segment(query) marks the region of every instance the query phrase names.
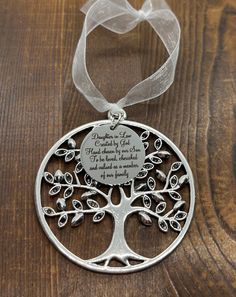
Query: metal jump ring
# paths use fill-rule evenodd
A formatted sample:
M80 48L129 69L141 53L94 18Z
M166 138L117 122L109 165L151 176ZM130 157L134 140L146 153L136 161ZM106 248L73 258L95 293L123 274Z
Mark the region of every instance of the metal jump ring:
M123 109L117 112L115 112L109 111L108 113L108 117L111 121L111 129L114 130L121 121L126 119L127 116L125 111Z

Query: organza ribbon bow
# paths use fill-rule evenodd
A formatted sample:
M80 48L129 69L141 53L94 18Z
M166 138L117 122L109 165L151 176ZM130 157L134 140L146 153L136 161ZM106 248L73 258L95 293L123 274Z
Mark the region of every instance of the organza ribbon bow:
M83 28L80 39L78 43L73 62L72 73L74 83L76 87L94 107L100 112L104 112L109 110L114 111L118 111L126 106L132 105L144 101L156 98L165 92L173 82L177 60L178 59L180 38L181 32L178 20L164 0L146 0L140 10L134 9L127 0L90 0L81 8L82 12L86 15ZM169 56L165 63L154 73L150 76L136 85L122 98L116 103L110 103L107 100L96 87L89 76L86 65L86 38L90 32L100 25L104 26L105 28L118 34L123 34L128 32L135 28L141 21L146 21L151 25L162 41L167 51Z

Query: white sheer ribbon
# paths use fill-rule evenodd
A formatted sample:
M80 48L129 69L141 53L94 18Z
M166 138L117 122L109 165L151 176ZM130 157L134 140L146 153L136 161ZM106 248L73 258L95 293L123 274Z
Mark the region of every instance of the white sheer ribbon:
M89 0L81 9L86 15L83 28L80 39L78 43L73 62L72 73L74 83L76 87L94 107L100 112L104 112L110 110L117 111L127 106L135 104L144 101L156 98L165 92L173 83L176 65L178 59L180 38L181 32L179 23L176 17L164 0L146 0L140 10L136 10L131 6L127 0ZM109 103L93 83L88 73L86 65L86 38L90 32L100 25L111 31L119 34L123 34L128 32L135 28L138 24L145 20L150 24L162 41L167 51L169 56L165 63L154 73L150 76L136 85L122 98L116 103Z

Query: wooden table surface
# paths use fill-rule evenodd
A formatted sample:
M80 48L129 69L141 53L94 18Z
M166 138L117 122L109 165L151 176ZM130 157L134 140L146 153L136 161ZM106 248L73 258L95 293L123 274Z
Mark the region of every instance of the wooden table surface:
M100 114L90 106L74 87L71 76L72 57L80 34L84 18L80 11L83 0L42 0L38 1L16 0L0 0L0 129L1 139L0 154L1 158L0 215L1 234L0 241L0 295L4 297L33 297L134 296L236 296L236 139L235 130L236 108L236 0L169 0L168 2L178 17L182 28L182 40L175 81L172 87L157 100L140 104L127 109L128 118L155 127L175 142L187 157L194 174L197 192L195 215L189 231L183 242L172 254L159 264L142 272L126 275L104 275L88 271L73 264L58 252L48 241L39 224L34 208L34 182L39 165L46 152L64 133L86 122L106 118L106 114ZM117 36L101 28L96 29L89 38L88 49L88 67L92 78L105 96L113 100L119 99L136 83L146 77L165 61L166 55L161 43L148 25L144 23L125 36ZM89 251L97 248L87 242L83 249ZM137 8L142 4L142 0L132 0L132 4ZM87 241L82 238L78 245ZM143 240L148 240L142 232Z

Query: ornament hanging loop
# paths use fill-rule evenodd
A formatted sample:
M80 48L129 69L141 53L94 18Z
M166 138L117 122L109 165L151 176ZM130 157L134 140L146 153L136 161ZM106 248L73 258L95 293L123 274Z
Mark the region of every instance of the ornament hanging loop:
M127 118L127 116L126 112L122 109L119 109L121 110L115 112L110 110L108 113L108 119L111 120L111 130L114 130L119 124L119 123Z
M111 109L117 111L117 109L129 106L148 100L155 99L165 92L169 88L173 82L179 51L181 31L178 20L175 15L168 6L165 0L144 0L144 4L140 10L133 9L128 0L89 0L81 9L86 15L83 28L80 39L78 43L73 62L72 73L73 80L76 87L92 105L95 109L101 112L107 111ZM119 34L124 34L129 32L135 28L142 21L148 22L163 43L168 53L168 57L164 64L151 75L131 88L125 96L114 103L108 101L94 84L89 76L86 63L87 36L99 25L100 25L113 32ZM103 67L99 72L103 74Z

